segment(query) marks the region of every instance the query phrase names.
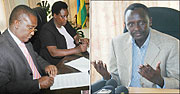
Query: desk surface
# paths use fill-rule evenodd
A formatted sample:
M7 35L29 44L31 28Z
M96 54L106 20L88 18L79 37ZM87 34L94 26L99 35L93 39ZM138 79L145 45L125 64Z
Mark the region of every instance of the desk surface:
M77 59L83 56L83 57L88 58L89 58L89 54L88 52L84 52L84 53L74 55L66 56L55 66L58 68L58 73L61 74L71 73L80 72L80 71L76 69L66 65L64 64L66 63L73 60ZM64 89L56 90L52 90L46 89L48 90L42 90L41 94L81 94L81 90L89 90L89 86L85 86L83 87L72 88Z
M128 89L130 94L131 93L157 93L155 94L160 93L167 93L165 94L172 93L179 94L180 90L178 89L165 89L151 88L140 88L134 87L129 87Z

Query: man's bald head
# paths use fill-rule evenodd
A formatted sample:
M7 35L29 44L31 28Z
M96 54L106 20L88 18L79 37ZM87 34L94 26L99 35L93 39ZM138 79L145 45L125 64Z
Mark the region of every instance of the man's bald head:
M25 5L18 5L20 6L16 6L13 10L10 15L9 21L9 25L11 25L15 20L19 20L22 15L22 14L31 15L29 14L36 16L37 17L35 12L29 7Z

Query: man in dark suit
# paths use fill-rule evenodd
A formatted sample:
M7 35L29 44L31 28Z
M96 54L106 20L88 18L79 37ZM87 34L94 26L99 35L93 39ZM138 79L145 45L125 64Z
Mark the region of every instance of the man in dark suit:
M35 28L37 25L37 19L36 15L33 11L32 9L25 5L20 5L16 7L15 7L12 12L10 16L9 23L9 28L1 35L0 36L0 94L26 94L28 93L32 94L39 93L41 89L45 89L50 87L54 82L54 78L53 78L57 73L57 69L54 65L50 65L49 63L44 60L34 52L32 45L30 42L28 42L30 38L34 35ZM49 76L44 76L45 73L49 74Z

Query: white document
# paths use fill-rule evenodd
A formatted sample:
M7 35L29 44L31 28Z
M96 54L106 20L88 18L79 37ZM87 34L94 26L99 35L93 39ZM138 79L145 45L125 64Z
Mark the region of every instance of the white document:
M61 74L57 75L56 76L54 79L54 83L50 88L50 90L60 89L69 88L77 87L88 86L90 85L90 75L86 72L80 72L78 73Z
M80 57L82 58L79 58L75 60L73 60L69 62L68 62L64 64L75 68L82 72L88 72L90 69L90 60L84 57Z

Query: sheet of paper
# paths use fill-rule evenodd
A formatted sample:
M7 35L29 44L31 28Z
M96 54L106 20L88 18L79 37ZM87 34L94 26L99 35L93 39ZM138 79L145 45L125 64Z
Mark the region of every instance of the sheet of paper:
M80 57L82 58L79 58L75 60L73 60L69 62L68 62L64 64L75 68L81 71L82 72L88 72L90 69L90 60L84 57Z
M88 86L90 85L90 75L88 73L84 72L78 72L80 73L76 73L62 74L56 75L56 77L54 79L54 83L50 88L50 90L60 89L69 88L77 87Z

